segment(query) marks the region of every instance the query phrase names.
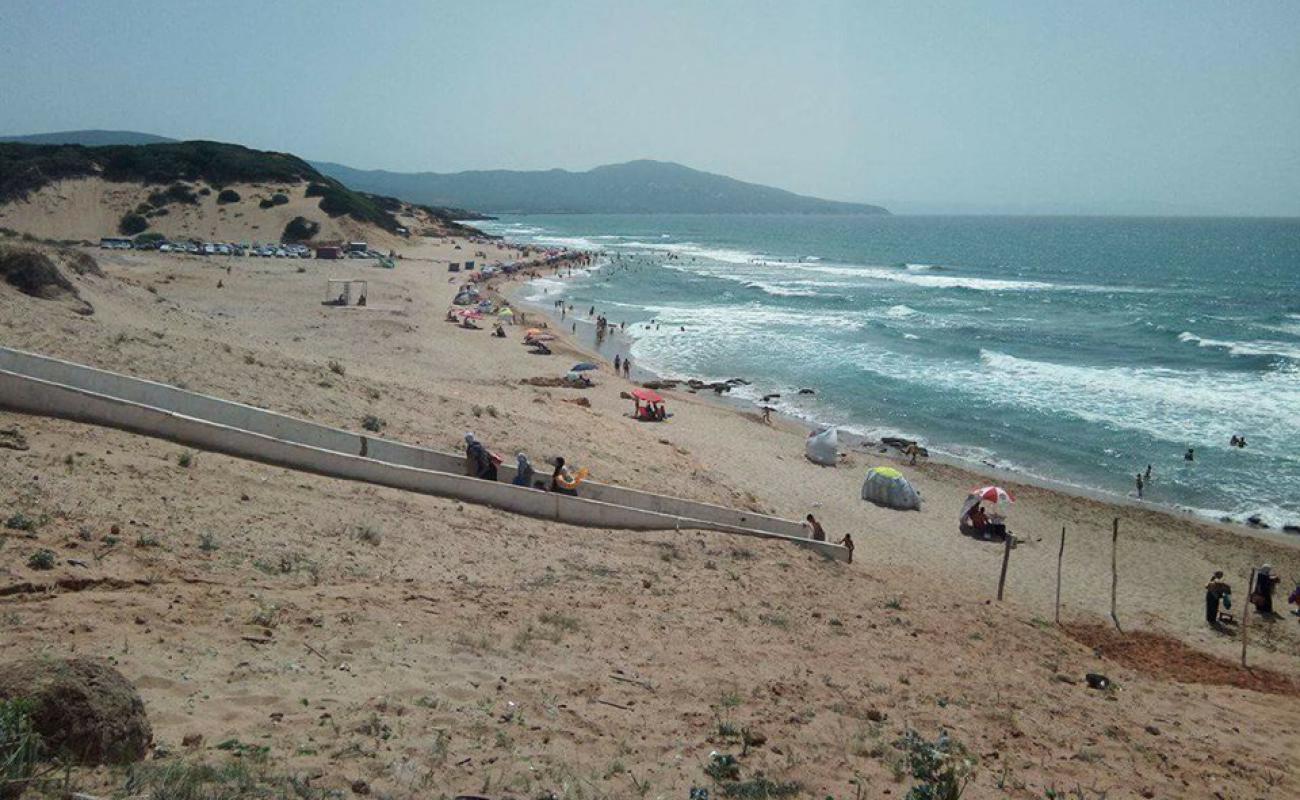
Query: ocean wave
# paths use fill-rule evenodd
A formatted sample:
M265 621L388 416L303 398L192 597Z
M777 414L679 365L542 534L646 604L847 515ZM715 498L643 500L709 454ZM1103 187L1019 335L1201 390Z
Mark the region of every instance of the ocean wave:
M1188 331L1178 334L1178 341L1193 343L1200 347L1226 350L1231 356L1279 357L1300 362L1300 346L1283 342L1267 341L1257 341L1243 342L1205 338Z
M885 316L896 319L901 319L916 316L921 313L906 305L900 304L892 306L885 311Z
M1300 417L1300 372L1293 370L1243 374L1198 370L1070 365L1026 359L990 350L979 351L983 367L970 390L987 392L992 399L1049 414L1070 414L1077 418L1117 429L1138 431L1172 443L1225 448L1231 435L1249 431L1255 452L1277 451L1272 455L1292 459L1289 444L1294 438L1294 420ZM958 370L962 374L951 382L969 384L966 370Z
M538 235L531 238L534 243L581 250L600 250L602 246L585 237L545 235Z
M940 268L934 265L914 263L904 264L904 269L911 272L917 272L934 270Z

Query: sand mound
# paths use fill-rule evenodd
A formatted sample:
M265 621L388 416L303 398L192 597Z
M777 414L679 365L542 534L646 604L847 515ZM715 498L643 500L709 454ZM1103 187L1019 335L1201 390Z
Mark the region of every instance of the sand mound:
M87 764L133 762L143 757L152 741L152 731L141 699L133 685L105 661L90 659L61 659L38 658L8 663L0 667L0 699L24 698L31 702L33 727L42 737L48 750Z
M1189 683L1224 685L1266 693L1300 696L1300 685L1290 678L1265 669L1245 669L1236 664L1195 650L1178 640L1161 634L1143 631L1122 634L1104 625L1075 624L1064 626L1068 635L1097 652L1099 656L1160 679Z
M0 274L5 282L27 295L45 300L71 300L79 304L79 312L87 314L94 312L90 304L82 300L76 288L45 253L29 248L0 246ZM98 270L97 263L94 268Z
M129 229L135 232L158 233L170 239L194 239L229 242L279 242L291 222L301 217L300 226L318 226L311 242L365 240L375 249L386 250L401 246L407 241L372 224L364 223L344 214L332 216L321 208L321 196L308 196L308 183L241 183L216 188L199 182L178 182L168 186L113 182L98 178L76 178L55 182L12 202L0 204L0 227L47 239L97 241L100 237L121 235L120 226L126 216L139 217L148 227ZM438 234L446 225L417 208L400 205L399 222L413 230Z

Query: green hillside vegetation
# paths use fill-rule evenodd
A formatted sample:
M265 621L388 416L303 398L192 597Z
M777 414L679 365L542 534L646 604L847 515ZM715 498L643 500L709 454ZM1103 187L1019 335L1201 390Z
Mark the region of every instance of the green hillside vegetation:
M251 183L295 184L307 181L321 198L321 210L333 217L346 215L358 221L373 224L393 232L399 225L393 214L370 197L365 196L320 173L303 160L289 154L259 151L236 145L199 141L128 146L34 145L0 142L0 203L21 199L58 180L96 176L112 182L155 184L166 186L150 194L149 202L155 209L174 203L197 203L196 191L182 182L203 182L220 189L230 184Z

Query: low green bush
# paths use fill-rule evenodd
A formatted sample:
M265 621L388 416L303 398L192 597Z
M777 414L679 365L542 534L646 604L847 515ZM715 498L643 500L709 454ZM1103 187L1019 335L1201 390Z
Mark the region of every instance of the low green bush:
M238 202L242 199L240 194L236 191L231 189L224 189L218 194L217 201L218 204L226 204Z
M141 233L149 227L149 222L144 216L134 213L128 213L121 218L118 225L118 230L122 235L131 236Z

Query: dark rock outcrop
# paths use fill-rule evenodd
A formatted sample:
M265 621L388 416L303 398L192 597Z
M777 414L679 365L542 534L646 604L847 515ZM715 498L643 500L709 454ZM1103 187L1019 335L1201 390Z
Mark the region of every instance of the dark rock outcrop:
M143 758L152 743L152 732L142 700L133 685L107 661L87 658L32 658L0 665L0 700L26 699L32 706L31 717L34 730L44 739L45 751L84 764L127 764Z

